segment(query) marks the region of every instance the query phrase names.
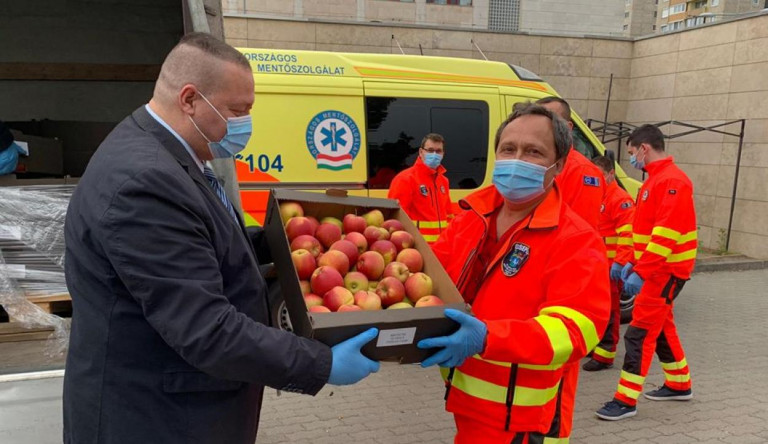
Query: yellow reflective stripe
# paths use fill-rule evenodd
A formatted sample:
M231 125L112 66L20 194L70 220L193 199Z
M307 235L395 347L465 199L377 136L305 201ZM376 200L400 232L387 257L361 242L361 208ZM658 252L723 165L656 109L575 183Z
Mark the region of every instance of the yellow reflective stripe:
M443 228L447 227L448 223L448 222L444 220L439 220L441 221L418 221L417 224L419 228L428 228L426 229L435 228Z
M459 369L455 369L451 384L451 386L475 397L489 401L505 404L506 400L507 387L500 386L462 373Z
M475 359L481 361L491 364L510 368L512 364L510 362L489 360L482 358L479 354L475 354L471 359Z
M643 251L634 250L634 256L636 260L639 260L641 257L643 253Z
M607 257L610 259L612 259L616 257L616 251L614 250L607 250Z
M562 306L553 306L549 307L546 307L539 313L543 315L556 313L564 316L574 321L577 325L585 342L586 349L589 350L593 349L599 342L599 336L593 322L587 317L581 313L571 308ZM568 341L570 344L570 339Z
M596 347L593 351L593 353L599 356L609 359L614 359L616 354L616 352L610 352L606 350L599 347Z
M617 244L620 238L613 236L609 237L605 237L604 240L606 244Z
M618 245L626 245L630 246L633 245L633 240L628 238L619 238L618 241Z
M573 345L570 338L568 330L564 323L561 319L549 316L538 316L533 319L540 324L546 333L553 351L553 356L550 365L562 364L568 361L573 351Z
M626 224L622 226L616 228L616 233L631 232L632 230L632 224Z
M645 251L654 253L665 258L669 257L671 253L671 249L658 244L653 242L649 242L645 250Z
M679 240L678 239L678 244L682 244L693 240L697 240L697 230L695 230L685 234L682 234Z
M678 362L664 363L663 361L661 364L662 369L667 370L676 370L685 368L687 365L687 359L683 357L683 360Z
M543 441L543 444L569 444L569 438L567 437L563 438L559 438L545 437Z
M620 378L625 380L636 384L641 385L644 383L645 378L642 376L633 374L622 370L620 376Z
M439 234L433 234L435 235L429 234L422 234L422 236L426 242L435 242L438 240L439 236Z
M513 405L518 406L525 406L529 407L536 406L542 406L549 402L556 397L560 384L559 380L556 385L552 387L544 389L537 389L528 387L516 386L514 392Z
M691 378L689 374L677 375L670 374L665 372L665 378L667 381L674 382L682 383L689 382Z
M697 254L697 249L690 249L692 250L685 251L681 253L672 254L668 257L667 262L670 263L676 263L685 261L695 259Z
M640 391L634 390L626 387L622 385L618 385L617 392L623 394L632 399L638 399L641 393Z
M633 241L636 243L647 243L650 241L651 237L650 235L642 235L635 233L633 233Z
M562 368L564 366L561 364L545 365L523 364L518 364L519 369L520 368L532 370L552 371L556 371Z
M444 367L439 367L440 373L443 380L447 382L448 378L450 372L450 368Z
M681 236L681 233L675 230L659 226L655 226L652 230L652 235L660 236L673 241L677 242Z

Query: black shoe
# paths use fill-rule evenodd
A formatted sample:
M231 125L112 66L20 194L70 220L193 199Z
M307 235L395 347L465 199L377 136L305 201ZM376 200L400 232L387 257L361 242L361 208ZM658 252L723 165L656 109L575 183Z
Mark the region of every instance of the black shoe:
M604 405L604 406L595 413L597 417L604 420L615 421L631 417L636 415L637 411L636 406L629 406L621 402L613 400Z
M587 362L583 364L582 369L586 371L592 372L607 369L612 367L612 364L608 364L592 359Z
M677 401L684 401L691 400L693 397L691 389L683 390L673 390L665 385L655 391L646 392L643 394L645 398L656 401L668 401L672 400Z

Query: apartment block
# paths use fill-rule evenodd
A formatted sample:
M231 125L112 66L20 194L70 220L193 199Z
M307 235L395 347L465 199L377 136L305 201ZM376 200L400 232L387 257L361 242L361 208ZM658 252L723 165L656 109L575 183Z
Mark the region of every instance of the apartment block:
M763 9L768 8L768 0L694 0L690 1L682 0L661 0L657 2L657 10L656 31L661 33L696 27L708 23L712 23L725 20L748 16L759 12Z

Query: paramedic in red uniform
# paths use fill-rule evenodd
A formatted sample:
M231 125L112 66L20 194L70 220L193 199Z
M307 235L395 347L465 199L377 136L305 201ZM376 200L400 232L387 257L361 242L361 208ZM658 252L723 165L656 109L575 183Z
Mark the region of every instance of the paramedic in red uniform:
M616 182L614 162L606 156L599 156L592 161L602 170L606 185L606 192L601 209L599 233L605 241L610 268L611 302L611 316L604 335L592 354L592 358L581 367L586 371L598 371L611 367L614 361L618 341L621 316L620 304L621 282L621 272L624 266L632 260L633 254L632 223L634 216L634 203L632 197Z
M560 191L554 179L561 170L571 144L570 132L565 122L544 107L530 103L517 105L512 115L501 124L496 136L496 158L493 170L493 185L475 192L459 203L463 210L433 246L433 250L472 309L476 317L446 308L446 315L462 326L450 336L426 339L419 342L418 347L439 349L421 365L439 365L446 381L446 409L454 415L457 428L456 443L566 443L571 430L579 360L595 347L606 326L610 308L608 269L604 244L595 230L563 203Z
M618 387L613 399L596 412L599 419L618 420L635 416L637 399L641 393L655 350L666 379L661 389L643 393L647 399L658 401L675 400L688 400L692 398L690 371L676 330L673 313L674 301L689 278L694 267L697 245L697 229L693 198L693 186L687 175L675 165L672 157L665 152L663 133L654 125L644 125L634 130L627 140L630 163L636 168L645 170L650 175L639 191L633 224L634 259L621 270L624 287L629 294L637 294L633 311L633 318L624 336L626 353Z
M434 243L446 228L452 216L449 182L445 175L446 170L441 164L445 151L445 140L440 134L430 133L423 138L419 151L419 155L413 166L402 171L393 179L388 192L388 198L398 200L401 207L413 221L426 241L430 244Z
M561 191L563 201L569 205L577 214L597 229L600 217L600 210L605 190L602 171L581 153L571 147L562 172L558 176L556 181ZM536 102L553 112L566 121L571 131L573 130L573 123L571 119L571 109L567 101L558 97L551 96L539 100Z

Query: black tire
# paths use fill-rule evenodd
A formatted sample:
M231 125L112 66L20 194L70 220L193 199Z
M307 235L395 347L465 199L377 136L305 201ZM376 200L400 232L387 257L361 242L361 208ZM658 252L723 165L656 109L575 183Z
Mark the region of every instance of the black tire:
M268 294L271 322L273 327L292 332L294 331L287 308L281 290L279 282L275 279L268 281Z
M636 296L631 296L624 292L622 292L620 296L620 314L621 324L625 324L631 322L632 318L632 312L634 307L634 303Z

